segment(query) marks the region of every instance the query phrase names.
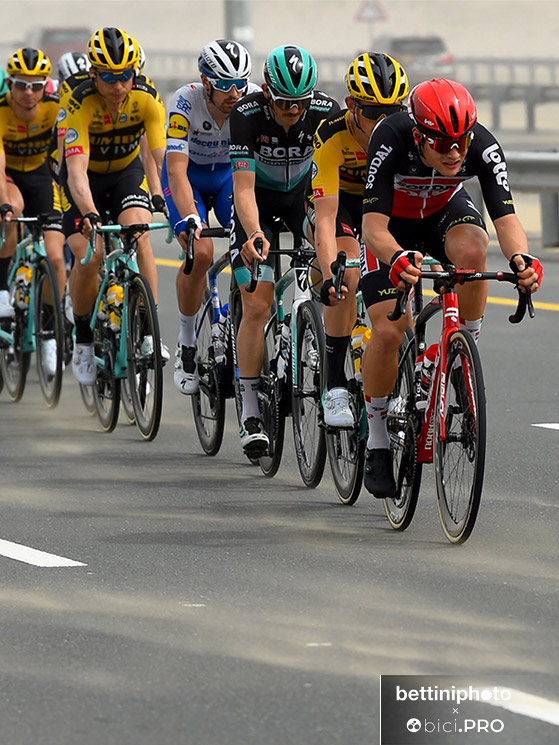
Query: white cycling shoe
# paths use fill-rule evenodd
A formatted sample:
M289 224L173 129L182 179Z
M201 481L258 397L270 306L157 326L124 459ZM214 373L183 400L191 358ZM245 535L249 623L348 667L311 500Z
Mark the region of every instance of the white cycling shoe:
M324 421L327 426L335 428L350 428L354 426L354 418L351 410L349 406L349 394L347 388L334 388L326 393L323 401Z
M142 354L147 356L153 353L153 337L150 335L146 335L142 341L141 350ZM160 344L161 356L163 364L170 360L170 353L168 347L161 340Z
M42 357L47 375L52 377L56 374L57 366L57 344L55 339L42 340Z
M93 344L81 344L75 343L72 358L72 371L78 382L83 385L94 385L96 380L96 368L94 354Z
M15 313L14 309L10 302L10 299L8 290L2 290L0 293L0 319L9 318L14 317Z
M197 393L199 386L199 375L197 365L196 347L188 347L177 344L177 348L175 353L174 374L174 381L175 385L180 392L185 395L191 395Z

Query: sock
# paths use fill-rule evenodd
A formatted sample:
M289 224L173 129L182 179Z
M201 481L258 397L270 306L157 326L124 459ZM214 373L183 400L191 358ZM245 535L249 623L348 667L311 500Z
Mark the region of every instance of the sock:
M347 379L345 371L346 352L351 336L333 337L326 334L326 383L328 391L338 387L347 388Z
M481 318L474 320L466 320L460 317L460 324L461 328L467 329L473 337L475 342L477 344L480 333L483 320L483 315Z
M251 417L261 418L261 415L258 403L258 392L260 385L260 377L248 377L243 378L239 378L239 382L242 401L242 413L241 420L242 422Z
M91 344L93 341L93 332L90 327L91 315L89 312L88 314L81 316L74 314L74 320L76 332L75 342L81 344Z
M192 347L196 346L196 314L192 316L183 315L179 310L180 327L178 341L181 346Z
M373 397L365 396L365 401L367 414L369 434L366 449L388 449L390 445L386 425L388 396L378 397Z

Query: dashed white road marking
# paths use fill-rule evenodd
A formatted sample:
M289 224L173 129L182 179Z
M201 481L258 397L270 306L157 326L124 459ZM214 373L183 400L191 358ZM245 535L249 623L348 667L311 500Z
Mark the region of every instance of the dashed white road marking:
M532 426L541 428L545 428L553 430L559 430L559 423L535 423L530 426Z
M41 567L64 567L87 566L86 564L19 544L0 539L0 555L9 558L29 564Z
M496 687L500 690L508 691L512 694L510 700L502 700L501 696L495 697L485 702L490 705L501 708L525 716L555 725L559 727L559 703L551 700L540 697L516 689Z

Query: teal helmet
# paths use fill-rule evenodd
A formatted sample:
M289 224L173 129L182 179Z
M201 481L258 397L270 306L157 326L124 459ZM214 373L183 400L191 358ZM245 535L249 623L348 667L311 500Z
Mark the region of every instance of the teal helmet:
M264 64L264 79L266 83L277 96L295 98L306 96L313 92L317 79L317 67L313 58L305 49L292 45L285 45L276 48L269 54Z
M7 76L5 71L4 69L0 67L0 96L4 95L7 91L7 85L6 80Z

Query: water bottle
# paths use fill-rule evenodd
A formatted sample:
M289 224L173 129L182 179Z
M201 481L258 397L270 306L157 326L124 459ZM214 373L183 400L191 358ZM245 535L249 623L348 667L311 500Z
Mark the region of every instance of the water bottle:
M434 343L424 353L417 358L416 365L416 370L421 369L420 382L421 398L418 404L418 408L425 408L427 404L427 400L432 381L435 362L438 352L438 344Z
M211 335L215 362L218 364L223 364L225 360L225 352L226 346L225 341L225 337L227 314L227 304L221 309L218 321L212 324L211 331Z
M354 371L356 380L360 382L362 378L361 366L364 349L371 336L371 329L364 325L358 324L352 329L351 339L353 354Z
M121 327L122 310L124 291L122 286L115 283L109 286L107 293L107 298L109 321L110 328L114 331L119 331Z
M32 268L25 264L18 267L16 271L15 280L16 287L15 292L15 299L17 307L21 309L26 309L29 305L29 294L32 275Z
M289 357L290 335L290 323L291 317L289 313L284 319L281 328L280 343L280 347L277 365L277 374L279 379L284 379L286 376Z

